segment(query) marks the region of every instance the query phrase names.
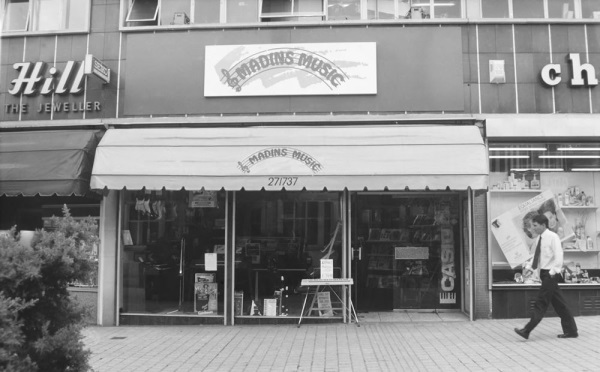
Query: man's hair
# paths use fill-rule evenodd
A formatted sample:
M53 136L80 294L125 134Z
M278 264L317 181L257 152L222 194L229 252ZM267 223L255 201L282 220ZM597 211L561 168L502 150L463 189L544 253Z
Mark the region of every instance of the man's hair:
M535 222L541 225L544 225L547 229L548 225L548 219L545 215L541 214L538 214L532 218L532 222Z

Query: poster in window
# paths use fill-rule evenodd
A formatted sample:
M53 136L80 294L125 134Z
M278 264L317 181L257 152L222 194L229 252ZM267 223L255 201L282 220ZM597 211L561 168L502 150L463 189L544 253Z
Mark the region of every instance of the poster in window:
M532 244L537 236L533 230L531 224L531 219L536 215L543 214L548 218L549 222L548 228L559 235L561 241L568 240L574 236L573 231L564 214L557 204L552 191L547 190L516 206L510 210L492 219L491 227L492 233L500 247L511 268L515 268L523 264L533 256Z
M218 310L218 301L217 303L218 288L217 283L203 282L198 282L194 284L195 292L195 302L194 307L195 311L199 314L212 314Z

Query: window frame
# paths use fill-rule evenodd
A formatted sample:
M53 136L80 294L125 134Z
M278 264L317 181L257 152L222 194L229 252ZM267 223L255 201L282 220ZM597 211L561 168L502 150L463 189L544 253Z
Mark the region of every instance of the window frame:
M316 17L320 17L324 20L327 20L327 15L326 8L327 10L328 0L320 0L321 6L321 12L299 12L294 11L296 2L300 2L304 0L291 0L291 10L289 13L285 12L269 13L263 13L263 4L266 0L259 0L259 13L258 22L262 22L267 19L271 19L296 18Z
M484 17L483 10L483 6L480 6L480 18L483 19L537 19L544 20L548 19L552 20L567 19L594 19L592 18L583 17L582 4L581 0L570 0L573 7L573 18L564 18L550 17L549 12L550 7L549 6L549 0L543 0L543 12L544 16L539 18L515 17L514 10L514 4L516 0L502 0L507 2L508 6L508 18Z
M28 31L31 19L32 8L32 4L31 0L27 0L27 7L28 7L25 21L25 25L24 29L5 29L7 15L9 14L8 10L9 4L17 2L13 0L3 0L2 3L2 16L1 20L2 24L1 30L3 33L8 32L26 32Z
M59 20L60 26L56 29L39 29L39 12L41 0L27 0L28 7L24 29L5 29L6 19L9 12L7 11L9 4L16 1L10 0L1 0L0 5L0 23L2 32L2 36L7 35L13 35L26 34L30 35L37 34L52 34L75 33L87 33L90 31L91 19L92 0L60 0L61 4L59 14ZM86 13L84 16L85 22L84 27L75 29L68 28L70 17L68 9L74 1L86 3Z
M160 0L156 0L156 7L154 11L154 17L150 19L130 19L131 16L135 5L137 0L130 0L125 21L126 22L150 22L155 21L157 22L157 26L160 26L160 22L159 15L161 6L161 2Z

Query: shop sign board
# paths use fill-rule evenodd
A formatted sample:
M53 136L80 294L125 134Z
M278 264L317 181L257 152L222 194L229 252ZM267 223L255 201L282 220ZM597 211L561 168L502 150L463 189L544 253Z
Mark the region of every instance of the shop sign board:
M594 86L598 85L598 80L596 77L596 72L594 66L588 63L581 63L579 53L569 53L568 58L571 69L571 78L570 82L572 86ZM544 83L550 86L557 86L562 80L561 74L562 72L561 65L556 63L552 63L544 66L541 71L541 77Z
M85 62L71 61L66 62L65 68L60 69L55 66L49 67L47 63L42 61L32 62L19 62L12 65L16 73L15 77L9 80L12 87L7 91L11 96L20 97L48 96L48 100L36 102L35 107L30 107L29 102L9 103L4 104L3 110L4 114L21 114L19 115L38 113L65 112L71 113L101 111L101 103L97 101L88 101L78 100L70 102L53 101L49 98L55 95L67 96L65 95L77 96L82 94L84 90L83 84L85 73Z
M97 77L101 80L106 84L110 82L110 69L97 58L90 54L87 54L84 62L85 74L89 75L93 75Z
M362 42L358 43L345 42L339 43L271 44L241 45L205 45L205 65L204 96L209 97L250 96L331 95L377 94L377 84L376 42Z
M532 244L537 236L533 231L531 227L531 219L537 214L544 214L549 216L549 229L558 234L562 241L568 240L575 235L563 212L556 204L553 192L550 190L546 190L530 199L518 205L504 213L492 219L491 228L493 234L511 268L516 268L532 258L533 254Z

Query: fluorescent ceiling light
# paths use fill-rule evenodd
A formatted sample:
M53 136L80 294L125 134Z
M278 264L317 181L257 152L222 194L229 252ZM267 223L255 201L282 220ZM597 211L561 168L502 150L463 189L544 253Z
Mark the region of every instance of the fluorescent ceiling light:
M572 168L571 171L579 171L583 172L588 171L592 172L593 171L600 171L600 168Z
M412 6L417 7L422 6L431 6L429 5L438 6L455 6L456 4L452 2L448 2L444 3L436 3L432 4L428 3L412 3Z
M600 148L586 147L560 147L556 149L559 151L600 151Z
M535 170L545 172L560 172L565 170L562 168L511 168L511 171L515 171L519 172L526 171Z
M531 157L528 155L490 155L489 158L498 158L496 159L504 158L508 159L509 158L518 158L527 159Z
M490 151L547 151L547 148L543 147L520 148L505 147L497 147L493 148L489 148Z
M591 158L600 158L600 155L540 155L539 158L574 158L578 159Z

